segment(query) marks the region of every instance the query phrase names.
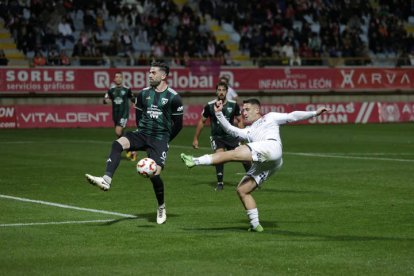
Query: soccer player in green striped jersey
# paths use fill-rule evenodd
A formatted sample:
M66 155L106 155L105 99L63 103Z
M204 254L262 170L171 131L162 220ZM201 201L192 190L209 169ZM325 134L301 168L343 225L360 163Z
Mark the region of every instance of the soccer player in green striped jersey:
M138 95L135 102L136 112L136 117L138 129L127 133L117 140L113 142L111 152L107 161L105 173L103 177L97 177L87 174L85 175L89 183L96 186L105 191L110 189L113 176L120 162L120 158L122 150L145 150L148 157L154 160L157 164L157 172L150 179L152 183L158 205L156 220L158 224L163 224L167 219L164 198L164 183L160 176L162 169L166 162L169 143L175 138L182 128L183 122L183 107L181 98L178 93L168 86L167 79L169 72L169 68L165 63L159 62L153 62L150 68L149 75L150 87L143 89Z
M211 147L214 152L221 152L234 149L240 145L240 141L236 138L226 133L221 126L215 115L214 108L215 103L221 100L223 103L223 113L226 119L232 124L234 123L234 119L236 118L239 129L244 127L242 118L240 108L236 101L231 100L227 100L228 86L226 82L219 82L216 86L216 94L217 98L209 102L205 105L199 121L196 128L193 141L193 148L198 149L199 145L199 137L204 126L207 120L210 118L211 128L211 134L210 139ZM224 164L216 164L216 172L217 182L216 191L221 191L224 187ZM246 162L242 164L244 165L246 172L250 166L250 162Z
M116 72L114 78L114 82L110 89L106 92L103 101L104 104L112 103L112 117L115 127L115 134L119 139L123 134L128 121L130 108L130 101L133 101L134 99L131 89L123 84L123 77L122 72ZM127 151L127 157L132 159L130 161L136 161L136 152Z

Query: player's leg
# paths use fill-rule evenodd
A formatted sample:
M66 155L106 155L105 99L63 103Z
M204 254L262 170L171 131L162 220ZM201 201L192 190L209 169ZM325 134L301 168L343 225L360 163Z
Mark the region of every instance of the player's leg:
M224 180L224 164L217 164L215 165L217 181L217 185L215 190L217 191L221 191L224 187L223 178ZM224 150L224 148L218 148L214 151L217 153L218 152L223 152Z
M158 204L157 211L157 216L156 218L157 224L162 224L167 220L164 192L164 183L161 177L161 172L165 164L165 160L167 159L168 147L168 141L162 141L156 140L149 138L147 141L147 146L148 146L147 150L148 156L154 160L157 164L157 171L155 175L150 178L156 198Z
M116 125L115 128L115 133L118 138L122 137L124 128L122 126L118 125Z
M105 173L103 177L97 177L87 174L85 175L89 183L96 186L105 191L109 190L112 180L112 178L116 170L119 165L121 158L121 154L124 149L129 149L130 145L129 141L126 137L122 137L112 143L111 151L109 156L106 162L106 168Z
M250 149L247 145L243 145L233 150L204 155L199 157L195 157L182 153L181 158L188 168L200 165L214 165L227 162L234 161L252 161L252 155Z
M221 191L224 187L223 179L224 177L224 164L217 164L215 165L217 181L216 191ZM224 140L214 136L210 136L210 141L211 149L215 152L223 152L225 148L225 142Z
M254 178L250 176L245 176L240 182L237 188L237 193L245 209L250 222L251 226L249 230L251 231L262 232L263 228L260 224L259 220L259 216L257 207L256 202L251 193L257 188L257 184Z
M113 142L110 154L106 162L106 167L105 176L112 178L116 170L120 163L121 159L121 154L123 150L128 150L130 147L130 142L128 138L126 137L122 137Z
M105 191L109 190L112 180L112 178L116 170L120 163L122 151L130 148L131 144L130 139L133 139L134 133L130 132L131 133L127 133L128 137L124 136L118 139L112 143L111 151L108 158L106 162L106 168L105 173L103 177L98 177L87 174L85 175L89 183L96 186Z

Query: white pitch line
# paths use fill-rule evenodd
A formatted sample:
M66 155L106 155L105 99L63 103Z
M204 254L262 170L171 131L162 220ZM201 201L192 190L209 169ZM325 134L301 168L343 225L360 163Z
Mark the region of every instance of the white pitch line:
M114 220L112 219L107 219L105 220L97 220L77 221L72 221L52 222L44 222L24 223L16 223L4 224L0 224L0 227L14 227L29 226L48 225L52 225L71 224L78 224L93 223L110 222Z
M25 202L27 202L51 206L62 208L71 209L96 213L106 214L130 218L137 218L137 216L129 214L126 214L115 212L86 208L79 207L68 205L50 202L38 200L34 200L25 198L17 197L6 195L0 194L0 198L4 198L9 199Z

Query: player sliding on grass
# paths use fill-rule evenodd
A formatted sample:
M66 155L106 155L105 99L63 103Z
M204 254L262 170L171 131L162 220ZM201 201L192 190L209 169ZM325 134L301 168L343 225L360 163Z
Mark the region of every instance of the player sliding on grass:
M215 107L215 114L224 130L233 136L246 140L247 144L240 146L233 150L204 155L200 157L195 157L182 153L181 158L188 168L200 165L214 165L232 161L240 161L238 162L252 161L252 165L250 169L241 180L237 188L237 193L246 211L251 225L249 231L261 232L264 230L259 221L258 210L254 199L251 193L267 179L271 175L281 168L282 164L282 145L279 132L279 126L291 122L308 119L319 115L331 110L325 107L321 107L314 111L296 111L289 113L281 113L271 112L264 115L260 114L260 104L259 100L253 98L244 101L242 114L246 122L251 124L249 127L242 129L233 126L227 121L222 112L223 105L221 101L218 101Z

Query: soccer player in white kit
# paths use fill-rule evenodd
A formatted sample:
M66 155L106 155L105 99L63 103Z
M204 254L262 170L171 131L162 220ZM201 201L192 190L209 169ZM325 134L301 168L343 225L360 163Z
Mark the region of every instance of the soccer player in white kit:
M182 153L181 158L188 168L200 165L214 165L231 161L251 161L252 165L250 169L241 180L237 187L237 193L246 211L251 225L248 231L262 232L264 228L260 225L257 205L251 193L267 179L271 175L281 168L283 162L282 157L282 144L279 131L279 126L284 124L301 120L305 120L331 110L325 107L320 107L315 111L296 111L289 113L281 113L271 112L264 115L260 114L260 104L259 100L253 98L244 101L242 114L246 122L251 123L251 125L243 129L232 126L226 119L221 111L223 106L221 101L218 101L215 107L215 115L226 132L247 142L233 150L208 154L198 157L194 157Z

